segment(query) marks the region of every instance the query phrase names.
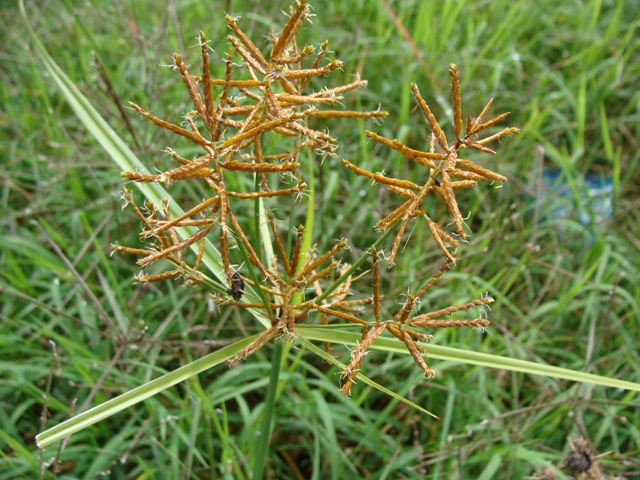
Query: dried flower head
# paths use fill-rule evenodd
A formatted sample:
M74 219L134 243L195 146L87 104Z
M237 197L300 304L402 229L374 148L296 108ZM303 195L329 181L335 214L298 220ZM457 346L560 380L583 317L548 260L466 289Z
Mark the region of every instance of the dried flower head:
M290 254L288 255L276 228L275 218L269 211L269 220L274 242L277 248L277 256L273 258L269 267L261 261L247 238L242 234L241 239L251 264L262 274L264 281L257 284L254 279L234 273L233 281L229 291L233 299L214 296L221 304L262 310L271 321L271 327L263 332L235 358L241 360L252 354L277 335L283 335L292 339L295 326L306 317L311 309L319 310L312 300L322 293L319 282L329 277L340 264L333 256L346 247L347 242L345 238L323 254L317 254L315 245L303 259L300 258L304 227L298 227L298 234ZM245 283L253 286L257 294L247 294L247 302L240 302L240 286L244 287ZM297 294L314 297L296 301ZM333 295L340 296L340 292Z
M452 263L447 259L440 268L415 294L407 294L405 302L392 319L381 321L379 313L381 309L379 292L380 288L379 272L377 265L379 261L377 252L374 247L371 252L373 268L373 287L374 295L372 299L375 321L364 325L361 341L356 348L352 350L349 365L341 372L340 387L343 395L349 395L368 349L378 336L386 330L404 344L414 361L423 372L426 378L431 378L435 375L435 371L429 367L422 356L428 352L422 344L429 341L434 337L414 329L460 328L465 327L484 328L491 323L486 317L486 311L482 309L495 301L487 295L482 295L478 300L412 316L420 299L450 267ZM471 309L478 306L481 312L479 318L471 319L438 319L438 317L447 316L455 312Z
M379 110L366 112L321 109L321 107L338 103L345 92L365 87L368 82L358 79L349 84L334 88L308 92L312 79L327 75L341 67L342 63L337 60L325 62L328 46L326 41L317 49L308 45L299 50L296 36L299 28L310 14L307 2L303 0L292 7L288 21L279 35L272 34L273 47L265 56L242 30L234 17L226 16L226 22L233 34L228 36L231 47L226 56L224 79L211 78L209 50L205 34L200 32L202 75L192 75L180 54L173 54L174 67L179 73L195 109L185 115L183 126L162 120L134 103L130 103L131 107L160 127L188 140L203 150L203 154L192 159L185 159L169 147L165 150L178 165L156 174L123 171L122 178L141 183L155 182L170 184L181 181L202 181L207 197L172 220L161 208L157 217L155 207L153 217L144 221L145 229L141 234L142 238L164 238L167 233L176 240L173 245L164 241L154 244L154 253L141 260L143 266L159 259L170 259L172 254L199 242L217 226L223 267L233 296L234 272L231 268L229 234L233 229L242 240L244 234L233 214L235 199L263 199L302 194L308 185L303 181L298 158L301 150L312 148L324 154L333 154L338 141L325 132L309 127L309 122L317 118L380 118L388 114ZM259 188L254 191L234 191L227 188L229 176L242 173L259 177ZM203 225L191 238L178 239L174 227ZM280 137L282 141L264 142L268 136ZM146 276L146 281L160 280L167 277ZM282 151L280 145L291 145L290 149ZM241 59L241 63L234 63L234 55ZM269 176L278 177L271 182Z
M370 346L385 330L401 342L428 379L435 375L424 359L426 350L423 344L432 338L423 329L473 327L482 329L490 324L484 309L494 300L484 294L478 300L418 314L420 299L455 261L455 250L466 237L464 222L454 193L459 189L475 186L479 181L504 182L507 178L459 157L460 150L471 149L494 154L484 145L519 131L513 127L479 140L477 135L505 117L507 113L485 121L491 100L475 120L467 117L465 135L462 131L462 114L457 67L451 65L454 140L450 143L414 83L410 87L432 133L429 148L421 152L367 130L368 137L399 152L428 169L427 180L415 181L369 172L344 159L344 164L357 175L365 176L405 199L404 203L377 223L381 232L399 226L388 260L392 266L408 223L412 218L423 216L446 259L436 274L405 301L392 318L383 318L379 252L371 247L373 286L372 296L350 297L354 270L367 259L367 252L350 267L334 257L348 245L344 238L323 253L315 246L303 253L304 227L290 228L289 241L282 241L275 215L263 204L290 196L299 197L307 187L300 166L300 153L308 148L323 155L335 155L337 139L314 125L315 118L383 118L387 112L332 110L346 92L367 86L360 78L340 87L311 90L316 79L342 68L340 60L327 61L328 43L300 48L296 37L301 26L310 16L307 0L301 0L291 6L288 21L279 34L271 33L272 46L266 54L245 34L236 18L226 16L230 46L224 61L224 78L212 78L208 43L204 33L200 33L201 72L194 76L180 54L173 54L174 65L194 106L180 125L165 121L132 102L131 107L156 125L195 144L201 153L188 160L169 147L165 151L174 163L160 173L123 172L121 177L136 183L198 182L204 198L173 216L168 201L139 207L127 189L123 195L142 223L140 237L151 245L145 249L113 246L114 250L139 256L138 264L144 268L161 261L170 263L171 269L162 273L141 274L134 281L152 282L181 277L190 285L210 282L198 271L209 236L216 235L222 272L213 298L221 304L260 311L272 324L236 356L236 361L248 357L277 336L294 339L296 326L307 318L319 316L323 325L334 319L362 327L362 337L341 374L340 389L348 396ZM431 193L442 199L451 217L456 232L448 232L428 216L422 202ZM253 228L259 238L250 238L243 228L239 211L245 200L254 200L256 217L266 222ZM441 317L478 307L481 311L479 318L445 320ZM362 319L364 307L372 304L373 321ZM265 253L259 240L269 241L275 254ZM191 230L185 238L179 237L185 226ZM231 253L242 255L241 267Z
M505 118L509 113L505 113L486 121L484 119L493 101L492 98L474 121L467 116L464 136L462 132L462 112L458 71L456 66L452 64L450 68L453 114L454 140L450 143L421 94L417 85L412 82L411 89L415 99L431 131L431 139L429 149L425 151L416 150L408 147L396 139L391 140L370 131L365 132L368 137L403 154L407 158L429 169L427 180L422 184L386 176L381 173L369 172L344 159L345 165L358 175L364 176L406 199L402 205L379 221L377 225L380 231L384 231L400 223L389 259L393 263L408 222L413 218L420 216L425 218L438 245L448 259L453 262L456 255L449 250L459 247L459 241L452 235L456 235L463 240L468 236L464 228L464 219L457 202L455 193L458 189L474 187L479 182L506 182L506 177L476 164L470 160L459 158L459 152L464 149L472 149L491 154L496 153L484 145L518 132L518 128L506 128L496 134L477 140L478 134ZM455 228L455 234L448 233L428 216L422 206L422 202L430 192L436 194L445 205Z

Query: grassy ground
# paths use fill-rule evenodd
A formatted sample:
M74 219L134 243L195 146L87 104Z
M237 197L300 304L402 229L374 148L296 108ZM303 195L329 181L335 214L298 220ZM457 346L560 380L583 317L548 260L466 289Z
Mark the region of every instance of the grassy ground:
M495 97L494 112L512 111L509 124L523 128L517 137L504 141L490 167L510 177L503 189L482 188L464 195L474 233L458 263L425 301L456 303L487 290L496 298L489 336L470 331L440 332L435 343L539 362L640 382L640 240L638 145L640 134L640 63L639 8L636 2L493 1L489 2L351 1L319 1L312 2L317 16L304 33L314 45L326 39L345 65L342 74L347 83L357 72L370 81L367 91L344 100L348 106L384 107L391 115L376 131L416 147L425 143L426 127L410 96L409 83L415 81L441 118L449 117L448 65L455 61L461 73L463 99L470 111L479 111L489 97ZM130 284L136 270L130 258L109 256L109 243L135 244L138 221L120 209L120 172L81 125L32 54L16 5L2 4L0 10L5 26L1 43L0 246L0 478L56 478L50 463L57 465L57 478L91 478L110 470L113 478L250 478L271 366L272 345L239 366L216 368L73 436L57 459L58 445L39 453L32 440L37 433L88 406L95 405L260 328L238 310L213 311L205 293L169 282L145 287ZM273 437L267 467L269 478L520 478L564 461L569 450L566 438L583 435L601 452L613 452L599 462L605 471L640 472L640 400L635 393L432 360L439 377L427 383L409 357L375 352L368 357L367 375L441 417L437 421L365 385L356 385L351 400L341 397L334 370L303 349L292 349L284 356ZM149 166L162 160L159 150L171 140L131 114L135 136L126 128L92 61L92 50L104 65L118 95L176 120L188 107L181 80L166 67L173 51L183 52L190 63L197 63L196 35L205 30L219 58L227 50L224 12L244 16L242 27L256 39L283 24L285 2L171 2L161 7L150 1L84 2L26 2L34 27L56 61ZM365 141L362 123L327 125L341 140L340 155L316 168L316 229L324 246L344 235L360 246L373 243L375 220L395 202L341 168L341 157L409 178L414 169L399 156ZM416 230L395 270L385 278L385 295L392 299L433 272L437 253L427 233ZM612 179L611 214L600 216L586 194L585 174ZM131 341L117 342L108 324L127 325ZM544 182L544 172L559 172L561 187Z

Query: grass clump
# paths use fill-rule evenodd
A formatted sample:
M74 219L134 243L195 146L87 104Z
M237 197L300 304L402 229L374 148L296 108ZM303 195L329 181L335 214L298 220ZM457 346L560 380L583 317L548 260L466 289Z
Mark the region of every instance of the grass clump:
M127 130L90 63L95 50L117 93L187 131L181 112L196 110L179 74L165 75L163 52L180 51L185 65L203 50L197 31L201 29L218 49L232 30L197 2L164 11L139 2L107 5L100 12L88 4L42 12L37 31L58 63L117 131L137 138L136 152L145 164L114 167L53 86L57 77L43 71L49 64L25 55L27 32L9 8L6 81L0 86L4 106L0 126L10 132L1 147L10 154L3 177L2 308L2 355L12 372L3 379L2 438L7 476L112 475L181 477L252 476L260 457L268 473L281 478L360 476L377 478L454 475L477 478L524 477L547 465L561 466L572 452L566 436L589 438L595 452L615 451L597 462L603 472L633 471L637 441L634 391L575 384L559 379L597 373L596 381L637 380L634 315L638 312L635 182L637 158L632 141L637 70L634 9L593 1L576 8L551 4L444 5L442 11L427 3L352 4L350 16L337 1L314 6L321 20L303 24L296 34L301 46L326 37L343 66L310 82L307 92L368 78L368 89L341 95L350 109L375 111L379 103L391 113L382 125L336 118L298 122L339 140L339 157L299 155L295 178L267 172L271 190L307 183L307 196L253 199L229 198L232 211L265 267L286 278L269 219L270 209L288 260L303 222L302 253L315 244L319 256L347 237L350 247L335 254L339 265L300 301L324 294L341 274L344 263L359 264L351 274L352 300L373 297L372 245L381 237L374 224L409 199L343 168L343 157L365 171L425 185L423 166L367 136L367 131L428 153L428 142L409 84L416 81L448 138L454 130L452 101L442 75L454 58L460 69L460 89L471 111L481 111L486 99L494 96L496 111L511 111L523 133L500 145L499 168L482 152L462 151L460 156L509 178L502 188L455 189L455 196L463 221L470 210L466 243L458 248L442 240L457 262L421 298L423 307L414 316L477 299L487 290L494 299L490 337L469 329L436 329L427 360L440 374L427 383L403 342L385 332L373 343L352 397L344 399L335 385L352 359L341 347L360 348L364 326L333 317L325 328L319 309L294 326L299 351L276 339L230 370L211 367L235 356L271 324L266 307L249 281L241 288L235 272L255 284L241 242L228 224L232 279L227 281L220 252L219 222L207 236L199 270L193 270L201 243L181 251L183 266L161 260L139 269L130 255L108 257L110 243L159 252L138 235L141 220L131 208L120 213L120 171L152 176L182 166L170 156L158 156L158 146L169 145L189 162L206 154L201 147L164 129L151 129L128 110L133 128ZM414 295L446 260L425 219L409 219L391 270L379 273L380 322L394 318L410 284ZM70 417L86 420L89 411L196 362L175 388L162 381L155 394L38 453L31 439L35 434ZM139 184L144 193L158 192L152 202L162 223L166 197L171 220L214 195L203 179ZM588 209L581 175L595 171L614 177L613 216L603 220L594 213L587 227L573 218L571 202ZM267 58L273 43L261 33L282 30L275 21L289 5L234 6L232 11L248 13L236 22ZM460 243L446 204L436 192L422 203L431 220ZM236 194L260 191L253 172L224 171L225 187ZM543 182L545 170L556 167L572 194L568 199ZM264 155L295 151L295 139L282 146L270 141L284 138L273 131L263 136ZM439 422L366 382L371 378L442 418ZM345 360L329 368L312 340L329 343ZM210 55L211 79L225 79L225 50ZM398 223L376 247L380 270L398 232ZM129 282L174 270L187 282ZM510 362L521 359L537 366L534 370L491 370L462 362L510 368ZM534 376L549 364L570 368L571 377ZM220 304L242 291L240 302L256 301L250 312ZM345 312L376 326L372 302L362 312ZM173 226L179 243L200 226ZM267 422L273 433L268 447L256 435ZM131 183L131 197L147 217L141 195ZM273 364L280 365L276 391L269 387ZM195 114L196 126L206 139L211 134ZM186 66L198 88L199 67ZM43 398L47 399L49 419L41 418ZM233 78L252 79L245 68ZM223 84L212 89L217 105ZM479 356L492 351L500 361ZM271 293L266 302L283 304Z

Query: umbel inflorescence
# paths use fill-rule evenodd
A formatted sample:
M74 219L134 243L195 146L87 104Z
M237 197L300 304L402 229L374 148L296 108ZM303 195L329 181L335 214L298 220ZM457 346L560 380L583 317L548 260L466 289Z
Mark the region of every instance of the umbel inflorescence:
M362 339L341 374L340 388L348 396L369 347L385 330L402 342L428 379L435 374L422 357L427 352L422 344L432 338L423 329L471 327L483 328L489 324L485 308L494 300L485 295L474 301L426 313L416 313L420 298L455 262L456 249L468 234L455 196L457 189L474 187L479 182L504 182L506 178L459 156L466 148L494 154L486 145L518 131L511 127L479 140L477 135L504 118L507 113L485 121L491 100L476 118L467 117L464 134L457 67L451 65L454 139L449 141L414 83L410 87L432 133L429 148L422 152L367 130L368 137L397 151L426 169L421 181L397 178L366 170L345 159L345 167L402 197L403 203L377 223L381 238L364 254L371 259L373 287L369 297L351 298L354 267L335 259L349 244L344 238L326 252L303 248L305 228L291 226L285 239L278 230L279 219L272 208L285 197L297 199L308 189L300 166L301 153L310 149L320 156L336 155L338 140L315 125L321 119L378 119L388 115L381 110L360 112L339 109L344 93L367 86L361 78L340 87L319 88L317 78L328 76L343 65L339 60L328 60L328 42L318 47L298 45L298 32L311 15L306 0L292 5L287 23L280 33L271 32L271 49L265 54L245 35L236 18L226 16L230 47L226 55L224 79L211 78L209 47L204 33L200 33L201 68L195 76L177 53L173 56L175 66L194 105L179 124L165 121L132 102L131 107L157 125L195 144L202 154L188 160L171 148L164 150L176 164L159 173L124 172L121 177L134 182L156 182L173 185L179 182L199 182L206 198L192 205L180 205L185 213L172 218L169 203L138 205L127 188L123 195L144 225L140 238L148 243L147 249L113 245L113 249L140 257L137 263L143 270L135 282L154 282L181 277L187 285L200 285L205 277L199 272L207 239L219 245L223 285L211 294L219 304L260 311L272 324L237 356L238 361L254 353L276 336L294 339L296 326L303 322L348 322L362 328ZM410 293L393 318L381 318L383 296L380 287L381 245L390 231L396 232L387 261L392 268L405 230L410 220L423 216L444 256L440 270L414 293ZM269 230L273 256L267 259L259 240L246 231L236 212L246 212L257 198L269 206L262 220ZM428 197L440 198L452 219L450 225L440 225L429 216ZM478 308L477 319L440 319L453 312ZM238 185L237 176L250 175L254 189L235 191L229 185ZM160 261L171 267L162 273L147 273L147 267ZM183 238L178 235L179 227L190 227L193 233Z

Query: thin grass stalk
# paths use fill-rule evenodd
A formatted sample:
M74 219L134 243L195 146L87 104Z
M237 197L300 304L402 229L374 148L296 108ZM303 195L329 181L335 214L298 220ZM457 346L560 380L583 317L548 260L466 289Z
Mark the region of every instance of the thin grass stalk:
M275 416L275 405L278 388L280 371L282 367L283 349L283 342L277 340L274 345L274 352L271 364L270 379L266 394L263 420L260 432L261 433L257 440L257 447L253 478L256 479L262 479L265 464L268 454L273 421Z
M275 317L270 307L269 302L264 293L260 287L260 282L247 252L245 246L242 241L235 242L239 249L244 260L249 273L251 279L254 283L256 292L261 300L264 307L272 324L275 320Z

